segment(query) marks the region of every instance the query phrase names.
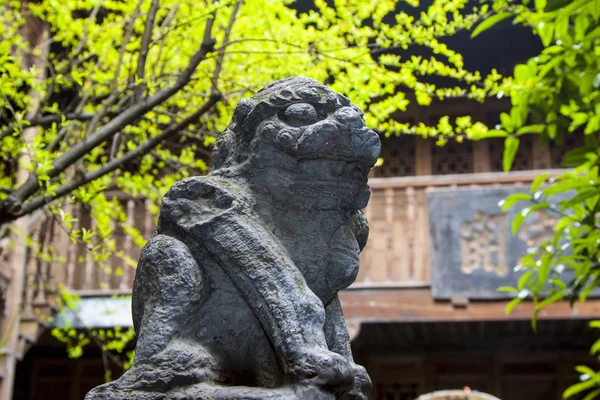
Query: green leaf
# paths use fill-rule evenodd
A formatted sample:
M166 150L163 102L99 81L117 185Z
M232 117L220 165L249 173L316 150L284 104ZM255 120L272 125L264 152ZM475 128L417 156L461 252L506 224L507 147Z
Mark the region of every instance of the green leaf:
M598 389L596 389L586 395L582 400L593 400L598 398L599 396L600 398L600 388Z
M515 134L520 135L528 133L534 133L538 134L543 132L546 126L545 124L532 124L534 125L530 125L519 128Z
M509 302L506 307L505 311L506 315L508 315L512 312L515 307L523 301L522 299L517 297Z
M530 191L532 195L533 194L538 191L539 187L547 180L550 174L548 173L544 173L539 175L533 180Z
M481 139L492 138L505 137L509 134L506 131L502 130L498 130L492 129L494 130L489 130L479 135L479 138Z
M577 112L570 117L572 117L572 121L568 129L569 132L572 132L580 126L587 122L589 118L589 114L582 112Z
M561 290L568 290L568 288L566 284L562 281L559 279L552 279L551 282L552 285L557 286L561 288Z
M532 201L532 198L530 194L524 193L517 193L510 195L505 199L501 201L500 200L499 206L502 207L502 211L505 211L511 207L516 203L520 201Z
M535 320L539 314L539 313L542 309L550 304L560 301L564 299L566 295L566 293L562 292L557 292L537 304L536 305L534 312L533 319Z
M595 371L588 367L583 365L579 365L575 367L575 370L581 374L586 374L590 376L593 376L595 373Z
M565 206L572 207L579 204L592 197L600 195L600 189L591 186L589 190L583 190L579 192L571 199L559 202L560 204Z
M558 56L554 56L540 69L538 74L538 78L543 78L553 69L558 66L559 63L563 61L563 58Z
M589 322L589 326L592 328L600 329L600 320L593 320ZM599 338L598 340L600 340Z
M543 12L546 6L547 2L546 0L535 0L535 7L537 12L539 13Z
M585 391L592 388L597 385L597 380L595 379L591 379L586 381L575 384L566 389L563 393L563 399L567 399L577 394Z
M515 127L519 127L526 123L528 112L528 104L524 101L520 101L517 106L513 106L510 113L511 119L515 125Z
M512 13L508 12L504 12L497 14L493 15L481 22L473 32L471 35L471 39L475 37L484 31L492 27L498 23L512 16Z
M517 283L517 287L519 290L523 290L525 288L528 281L531 277L535 271L531 269L532 270L527 270L519 279Z
M590 349L590 353L591 355L595 355L600 352L600 339L597 339L593 344Z
M582 164L587 160L586 155L590 150L586 148L578 148L568 151L564 156L561 164L564 166L576 166Z
M585 129L584 132L585 135L590 135L595 133L599 131L600 129L600 114L596 114L589 119Z
M541 22L542 26L540 27L538 26L537 32L544 46L544 47L548 47L552 41L554 29L554 24L552 23L546 22L548 23Z
M544 209L548 208L548 204L544 202L545 203L539 203L532 206L524 209L515 216L511 227L512 235L516 234L524 221L532 212L540 209Z
M588 9L589 9L594 19L596 20L600 19L600 2L595 1L590 4Z
M503 286L499 288L498 287L497 291L502 292L517 293L518 291L518 289L513 287L507 286Z
M587 182L583 182L578 180L568 179L570 180L565 180L549 185L542 190L546 197L550 197L555 195L561 193L567 192L571 190L589 186L590 184Z
M510 115L504 112L503 111L500 115L501 125L505 130L509 132L513 132L515 128L515 125Z
M519 146L519 139L512 136L508 136L505 140L505 144L503 156L503 170L506 172L510 171L515 156Z

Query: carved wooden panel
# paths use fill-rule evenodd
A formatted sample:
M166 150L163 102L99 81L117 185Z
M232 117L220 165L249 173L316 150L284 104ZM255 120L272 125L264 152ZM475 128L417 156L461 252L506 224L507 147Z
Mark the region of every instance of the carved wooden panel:
M506 255L507 245L507 239L504 234L507 230L508 222L506 214L488 215L480 211L476 211L474 219L470 220L465 220L460 223L460 237L462 257L461 262L461 271L466 274L471 274L476 270L481 269L487 272L493 273L499 276L507 276L509 268Z
M514 267L519 263L519 257L526 253L528 246L539 244L550 237L555 220L552 215L542 211L531 213L523 229L515 237L511 232L511 222L519 209L510 209L508 213L503 213L498 203L512 193L522 192L524 188L515 186L507 186L499 188L477 188L443 189L435 190L428 193L428 201L430 224L430 248L432 283L432 295L439 299L447 299L458 296L479 299L505 298L510 295L496 291L499 286L515 286L522 272L515 271Z

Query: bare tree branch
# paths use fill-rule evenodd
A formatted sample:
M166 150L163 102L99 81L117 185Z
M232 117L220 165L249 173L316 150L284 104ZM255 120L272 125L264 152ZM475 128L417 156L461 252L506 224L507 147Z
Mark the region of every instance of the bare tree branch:
M226 43L229 41L230 35L237 15L243 3L243 0L240 0L235 3L226 28L224 37L223 42ZM223 47L218 53L218 57L216 65L212 79L212 87L213 91L218 91L218 79L222 69L225 54L225 50Z
M128 162L149 152L162 142L182 129L196 122L203 115L207 112L220 100L221 96L217 93L213 93L209 97L207 102L198 110L181 121L172 125L167 128L160 134L149 139L133 150L116 159L110 161L101 167L90 172L85 173L74 180L64 184L55 190L53 194L49 196L39 196L26 202L19 212L2 216L0 216L0 226L32 212L57 199L67 195L77 188L101 177L118 169Z
M146 20L145 27L141 42L141 46L139 54L136 72L136 80L139 79L143 82L135 88L133 100L135 102L142 97L144 91L147 86L144 82L145 76L145 70L147 58L156 16L159 6L159 0L152 0Z
M89 121L94 117L94 113L68 113L66 114L55 114L43 116L36 117L29 119L24 119L21 123L29 127L32 126L45 126L54 123L62 122L63 118L67 121L71 120L84 121ZM14 133L14 129L16 128L17 123L10 123L0 134L0 140Z
M133 33L134 25L135 21L139 15L143 0L139 0L137 4L132 16L127 25L120 50L119 57L111 85L112 92L90 123L87 128L87 132L90 133L94 131L98 123L106 114L109 107L111 107L121 94L118 90L118 82L123 62L126 49Z
M173 85L167 87L153 95L142 100L121 113L99 129L86 137L73 146L54 161L51 169L46 173L50 178L54 178L94 148L109 139L115 134L138 119L147 112L167 100L187 85L190 81L198 66L214 48L215 41L211 34L216 14L214 12L211 17L207 19L203 40L197 52L191 57L187 67L181 73ZM8 199L0 202L0 213L6 213L14 215L23 215L19 210L23 203L39 189L38 177L35 173L31 173L27 180L10 195ZM0 217L0 223L7 217ZM14 219L9 217L10 221Z
M176 4L169 12L162 23L159 29L160 36L163 38L160 45L156 59L157 60L154 66L153 66L151 78L153 80L156 78L157 66L160 59L166 42L165 37L162 33L168 26L172 21L177 13L179 9L180 5Z
M101 8L103 1L99 1L98 3L92 10L85 26L81 37L79 41L71 59L76 59L82 52L85 46L87 39L89 31L90 26L96 18Z

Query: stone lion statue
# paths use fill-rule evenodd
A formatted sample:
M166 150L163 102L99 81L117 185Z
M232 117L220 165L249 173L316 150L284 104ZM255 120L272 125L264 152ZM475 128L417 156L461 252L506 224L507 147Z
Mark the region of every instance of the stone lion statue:
M276 81L238 104L231 122L214 147L214 170L207 176L188 178L173 185L163 199L157 230L142 251L134 283L132 304L133 320L138 339L133 365L120 379L93 389L85 399L346 399L367 399L372 384L364 368L353 362L349 339L337 292L349 286L358 274L359 254L367 241L368 227L362 212L370 196L367 177L381 150L378 135L366 127L360 111L348 99L311 79L299 77Z

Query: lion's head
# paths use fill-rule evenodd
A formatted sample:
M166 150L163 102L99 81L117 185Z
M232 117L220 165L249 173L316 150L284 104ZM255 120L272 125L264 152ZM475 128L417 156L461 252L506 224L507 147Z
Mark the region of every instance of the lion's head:
M356 209L364 207L369 197L367 174L379 156L381 144L378 135L366 126L360 110L346 98L314 80L302 77L278 80L261 90L254 96L239 102L230 124L216 144L213 153L216 173L241 175L253 181L257 180L279 200L295 204L298 197L303 198L301 206L321 209L341 208Z

